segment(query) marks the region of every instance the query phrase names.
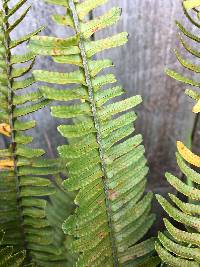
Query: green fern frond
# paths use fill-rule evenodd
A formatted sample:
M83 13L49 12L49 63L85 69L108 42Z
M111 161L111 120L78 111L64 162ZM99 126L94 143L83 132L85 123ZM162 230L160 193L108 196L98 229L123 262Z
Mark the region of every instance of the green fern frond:
M199 217L200 213L200 205L199 207L200 193L199 187L200 181L200 174L193 170L186 162L187 162L195 166L200 162L200 158L187 149L180 141L177 145L179 153L177 153L177 163L182 173L186 176L188 180L192 181L192 185L189 185L170 173L166 173L167 181L179 192L191 201L187 202L181 200L173 194L169 194L170 202L162 197L158 195L157 199L164 209L173 220L183 225L186 229L181 229L170 222L166 218L164 221L167 231L166 233L159 233L158 236L160 243L156 242L156 249L161 259L167 264L171 266L199 266L200 262L200 221Z
M200 175L197 171L193 170L191 166L200 167L200 157L194 154L182 143L178 140L177 144L178 152L176 155L178 167L186 179L186 182L169 173L166 173L166 178L170 185L174 187L174 188L188 200L184 201L173 194L169 194L169 201L158 195L157 198L162 207L173 221L177 222L179 226L173 222L171 222L167 219L164 219L164 223L166 228L166 233L159 233L158 237L159 241L156 244L156 249L160 257L165 264L176 267L189 266L195 267L196 266L200 266L200 216L200 208L199 204L200 198L200 192L199 188L200 182ZM184 12L191 23L196 27L200 27L187 10L195 8L200 5L200 1L187 0L189 1L183 1ZM167 74L171 77L186 84L198 87L200 87L200 84L192 79L183 76L175 71L167 70ZM187 69L194 72L199 73L199 66L196 65L186 60L176 51L175 52L176 56L181 65ZM200 94L192 89L187 89L186 94L198 102L193 109L193 113L199 113L200 109ZM181 32L187 37L196 42L200 43L200 38L187 31L180 23L176 23ZM200 57L199 52L188 46L181 36L181 42L186 50L197 57Z
M22 55L13 55L13 48L25 42L42 30L41 28L16 40L12 40L10 35L25 17L30 8L28 7L12 25L10 19L26 2L26 0L22 0L10 7L10 1L4 0L2 4L2 9L0 12L0 114L0 133L8 138L9 147L0 150L0 228L5 230L6 234L2 246L12 246L15 252L26 250L26 256L25 262L28 264L37 263L38 266L50 266L50 258L57 257L62 252L54 243L54 235L53 230L46 217L45 208L47 204L46 198L54 193L55 189L47 175L57 173L62 169L58 167L59 161L46 159L42 157L45 152L41 149L33 149L29 145L32 141L32 137L24 134L25 131L35 127L35 121L25 121L23 117L46 106L49 100L44 99L41 92L27 93L26 88L33 84L35 80L31 72L35 59L35 53L30 52ZM22 257L21 252L14 257L19 257L19 264ZM26 67L23 66L22 63L26 63ZM17 263L11 266L18 266Z
M177 22L176 23L177 26L180 31L180 41L186 51L198 58L200 58L200 51L197 50L189 45L188 44L184 39L182 35L186 37L196 43L200 43L200 37L199 37L192 33L187 30L181 23ZM195 21L193 17L188 10L193 9L194 13L199 11L195 8L200 5L200 2L197 0L185 0L187 1L183 1L183 9L186 16L186 17L193 26L197 28L200 28L200 24L196 21ZM188 85L189 85L200 88L200 83L192 78L190 78L186 77L179 73L173 70L167 69L166 74L175 79ZM182 66L190 71L197 73L200 73L200 69L199 66L184 58L181 55L177 50L175 50L175 54L179 62ZM200 104L197 93L195 92L191 89L187 89L186 92L190 97L191 95L193 99L197 101L197 104L194 106L193 111L195 113L199 113L200 109ZM196 97L193 96L195 95Z
M67 160L67 166L70 178L64 181L64 187L70 191L78 191L75 200L77 207L75 213L66 220L62 227L65 233L71 235L75 238L72 244L72 250L80 255L75 266L138 266L143 262L147 262L154 250L153 240L148 241L149 247L139 242L151 227L155 217L150 213L152 194L144 195L146 180L147 169L141 135L134 135L133 123L137 116L131 109L141 103L141 96L136 96L120 101L113 101L115 97L124 95L124 90L120 86L103 89L104 87L117 82L116 78L112 73L98 75L102 71L113 65L110 60L94 60L93 56L102 51L125 44L129 35L125 32L104 39L92 41L90 38L95 32L112 25L119 20L121 13L121 8L113 8L105 14L90 21L85 19L89 12L108 1L105 0L87 0L83 1L67 0L63 1L57 0L47 0L46 2L63 6L66 10L66 16L57 14L52 17L57 23L71 27L76 35L65 39L43 36L34 36L28 45L32 52L45 56L51 56L56 63L65 64L71 64L79 67L78 69L68 73L53 72L45 70L35 70L34 75L36 80L51 85L39 88L47 99L62 101L73 101L67 105L60 105L51 107L52 115L58 118L72 119L74 124L58 126L58 130L64 137L68 138L69 144L58 148L61 157ZM64 85L77 84L72 88L54 88L51 84Z

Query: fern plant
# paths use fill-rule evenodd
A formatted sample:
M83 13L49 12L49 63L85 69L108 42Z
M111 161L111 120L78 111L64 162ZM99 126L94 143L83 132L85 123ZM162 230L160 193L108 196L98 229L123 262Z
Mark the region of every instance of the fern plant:
M14 54L13 49L24 43L41 31L42 27L31 33L24 36L17 40L12 40L10 36L15 29L26 16L30 8L26 8L12 24L10 20L26 2L26 0L21 0L17 3L11 6L8 0L2 1L2 9L0 12L0 116L0 133L8 139L9 147L0 150L0 229L4 230L6 234L1 246L12 246L15 253L19 253L12 257L10 251L1 265L8 267L11 261L19 257L22 251L26 252L25 264L37 264L37 266L61 266L59 262L63 260L63 240L57 247L58 242L55 242L54 223L59 219L55 218L48 221L46 213L47 197L53 194L58 189L50 180L47 175L52 174L56 174L62 170L61 161L42 158L44 151L41 149L33 149L29 145L32 141L32 137L24 134L23 132L32 128L35 126L35 121L28 121L24 119L25 116L46 106L49 100L45 100L39 90L31 93L27 92L28 87L35 82L33 75L29 74L33 66L35 59L35 54L31 52L23 54ZM7 252L7 248L3 248L0 253L3 258L4 252ZM18 266L20 262L20 258L17 262L10 266ZM65 266L70 266L65 259ZM47 211L50 215L50 207Z
M130 110L142 102L139 95L120 101L113 99L124 94L124 89L120 86L108 87L108 85L117 82L116 78L112 73L99 75L101 71L114 65L112 61L108 59L95 60L93 56L102 51L125 44L127 40L127 33L123 32L107 38L95 41L90 38L95 32L112 25L119 20L122 10L116 6L100 17L89 20L85 19L89 13L106 2L106 0L87 0L83 1L73 0L47 0L46 2L60 6L65 9L65 15L55 14L52 19L58 24L70 27L74 30L74 36L65 39L45 36L34 36L28 45L32 52L45 56L51 56L55 63L77 65L77 70L66 73L54 72L47 70L37 70L33 72L37 81L49 84L40 86L40 90L47 99L68 102L68 105L52 106L51 111L54 117L65 119L71 119L71 123L59 126L58 131L67 138L69 143L58 148L61 157L66 160L69 178L64 181L64 186L67 190L78 192L75 198L76 210L63 224L63 229L66 234L71 235L74 239L71 245L72 250L79 255L76 266L155 266L159 263L158 258L151 258L154 248L154 239L147 240L139 243L150 228L154 220L154 215L150 213L152 193L144 194L148 169L146 163L141 135L134 135L133 123L136 119L136 114ZM68 85L67 89L59 87ZM56 87L50 85L56 83ZM79 85L70 87L74 84Z
M156 197L164 209L172 219L182 225L181 227L172 223L167 219L163 219L166 227L166 232L158 234L159 242L156 242L156 249L160 257L165 264L176 267L189 266L193 267L200 266L200 208L199 204L200 198L200 192L199 188L200 182L200 174L190 166L200 167L200 157L196 155L180 141L177 141L177 147L178 151L176 155L177 159L177 163L181 171L186 176L186 182L169 173L166 173L166 177L169 183L180 193L188 199L185 201L172 194L168 194L171 201L169 201L160 196ZM190 14L189 10L192 9L199 14L197 6L200 6L200 1L194 1L191 0L187 1L183 1L183 6L186 16L193 25L200 28L200 24L198 24ZM173 78L177 79L177 80L193 86L199 87L199 83L172 70L167 70L167 74ZM174 52L182 66L192 71L199 73L199 66L196 65L186 60L176 51ZM193 109L194 113L200 113L200 94L192 89L187 89L185 93L197 101ZM177 26L185 36L198 43L200 42L200 38L187 31L178 21ZM181 36L181 42L186 50L190 53L199 58L200 54L199 52L188 45Z

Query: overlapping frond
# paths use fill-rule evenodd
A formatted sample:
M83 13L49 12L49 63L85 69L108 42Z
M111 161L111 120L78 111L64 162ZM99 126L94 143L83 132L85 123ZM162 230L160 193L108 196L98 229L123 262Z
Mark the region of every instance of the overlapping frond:
M29 6L11 25L10 19L25 4L26 0L21 0L11 7L9 0L4 0L2 4L2 9L0 12L0 112L0 133L8 139L9 147L0 150L0 228L5 230L6 234L2 246L13 246L15 251L26 250L26 263L37 263L38 266L50 266L49 259L54 256L56 257L62 252L53 244L54 240L53 231L48 221L45 213L46 201L45 199L50 195L55 192L55 188L50 181L47 175L56 173L62 169L58 165L59 161L46 159L41 156L45 153L42 149L33 149L29 145L32 141L32 136L28 136L24 132L31 129L35 126L35 121L26 121L25 116L46 106L49 101L44 99L40 91L31 92L27 92L28 87L35 82L33 75L29 73L35 61L35 54L30 52L22 55L14 55L12 49L26 41L41 31L41 28L16 40L12 40L10 35L13 31L25 17L29 10ZM11 266L18 266L17 264Z
M158 264L157 259L149 259L153 251L153 240L139 242L150 228L154 220L154 215L150 214L152 194L144 195L146 180L147 169L141 135L134 135L133 123L138 116L131 110L141 102L141 96L136 96L116 102L115 97L121 96L125 93L121 86L109 86L117 81L116 77L111 73L98 75L104 69L113 66L112 61L107 59L95 60L93 56L102 51L125 44L128 36L126 31L104 39L92 41L90 38L94 33L115 23L120 19L121 9L114 7L103 15L90 21L86 19L89 12L106 2L106 0L87 0L83 1L71 0L47 0L46 2L59 5L66 9L66 16L57 14L53 16L54 21L59 24L71 27L76 35L65 39L45 36L34 36L28 45L32 52L45 56L50 55L56 63L65 64L71 64L77 66L77 70L68 73L52 72L48 70L38 70L33 72L37 81L49 83L39 88L47 99L70 102L66 105L52 106L52 115L58 118L67 119L72 119L73 123L59 126L58 130L64 137L68 138L69 143L58 148L61 157L67 160L67 166L70 178L64 182L64 186L70 191L78 191L75 200L77 207L75 213L67 219L63 226L64 232L76 238L72 243L72 250L80 255L75 266L144 266L145 262L149 266ZM58 84L57 88L50 84ZM63 89L65 85L69 87Z
M177 147L178 151L176 155L178 166L184 177L186 178L185 181L169 173L166 173L166 178L170 185L174 187L182 196L181 199L173 194L169 194L169 201L158 195L157 199L169 216L173 220L171 223L169 219L164 219L164 223L166 228L166 232L158 234L159 242L156 242L156 249L163 262L168 266L180 267L184 266L193 267L200 266L200 205L199 207L200 199L200 192L199 188L200 182L200 174L191 167L193 166L199 169L200 165L200 157L196 155L180 141L177 141ZM200 26L192 17L188 12L189 9L195 8L200 5L200 1L194 1L191 0L187 1L183 1L183 5L186 16L195 26L200 27ZM181 82L194 86L199 87L199 83L189 78L187 78L172 70L167 70L167 74ZM197 101L193 109L193 113L199 113L200 111L199 93L191 89L187 89L185 93ZM180 63L186 68L192 71L199 73L199 67L182 58L176 50L176 55ZM184 35L199 43L200 38L190 33L179 23L176 24ZM186 50L192 54L198 57L200 56L199 52L188 46L181 36L181 41ZM198 13L198 9L193 10Z
M200 51L197 50L195 45L199 43L200 43L200 37L197 36L187 30L182 24L177 21L176 24L178 28L180 31L180 41L186 51L190 54L198 58L200 58ZM192 25L196 28L200 28L200 23L193 18L195 17L191 15L189 10L192 9L195 13L199 14L197 7L200 6L200 2L198 0L196 1L189 0L187 1L183 1L183 7L186 17ZM191 78L183 76L182 74L178 73L173 70L169 69L165 71L169 76L175 79L188 85L190 85L196 87L200 87L200 82L197 81ZM191 71L196 73L200 73L200 67L192 62L182 57L180 53L176 50L175 49L175 54L178 60L183 67ZM190 90L186 90L186 94L187 94L196 100L197 100L197 102L193 109L194 114L195 113L199 113L200 110L199 93L189 89ZM182 35L194 42L194 44L195 48L189 45L182 36Z
M183 225L184 228L176 226L175 224L166 219L164 221L167 231L166 233L159 233L159 239L160 243L156 243L156 249L159 255L164 262L171 266L199 266L200 262L200 221L199 217L200 213L200 208L199 204L200 198L200 192L199 188L200 180L200 174L191 168L189 164L199 167L200 157L194 154L181 142L177 142L178 153L177 154L177 162L181 172L192 182L192 186L188 184L170 173L166 173L167 180L177 191L190 200L185 202L177 197L173 194L169 194L170 201L167 200L160 196L156 197L164 209L173 220Z
M57 266L66 267L71 267L75 261L76 257L69 249L71 241L71 238L63 234L62 227L63 222L65 218L74 212L75 206L73 202L74 198L74 194L68 192L63 188L62 181L61 177L59 175L55 175L54 181L55 185L56 193L50 196L50 200L47 205L46 210L47 217L50 224L53 228L54 234L54 242L53 242L55 246L61 249L60 253L56 258L53 254L51 261L48 266L52 266L53 267ZM48 258L51 255L47 255Z

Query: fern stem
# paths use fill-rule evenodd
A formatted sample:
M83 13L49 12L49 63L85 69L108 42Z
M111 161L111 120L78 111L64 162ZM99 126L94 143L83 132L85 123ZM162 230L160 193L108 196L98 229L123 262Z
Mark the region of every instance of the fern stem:
M23 246L27 254L27 242L25 237L25 233L23 225L24 220L23 218L23 214L22 207L20 203L20 178L18 175L17 161L16 152L16 146L14 128L14 119L13 114L14 110L13 99L12 80L11 76L12 72L12 67L10 63L11 61L10 43L11 41L10 36L11 35L7 34L9 27L9 23L7 19L4 25L4 35L5 37L4 42L6 47L5 60L6 60L8 83L8 103L9 117L9 121L11 132L11 142L12 156L14 164L14 174L16 182L16 195L17 207L19 214L19 218L21 223L20 225L23 242ZM7 1L4 1L3 8L4 13L6 18L8 15L9 10L8 6ZM31 258L29 254L27 258Z
M191 148L193 145L195 137L198 127L199 118L199 114L196 114L195 117L193 126L191 136Z
M199 114L196 114L195 117L193 126L191 134L190 143L191 150L192 150L194 143L195 136L198 128L199 116ZM192 188L194 185L194 184L191 180L187 178L187 184L191 186ZM188 200L191 201L191 199Z
M69 5L72 15L76 31L76 33L80 35L80 39L79 46L80 51L83 65L84 73L88 90L89 97L92 113L93 115L95 128L97 133L96 134L97 142L99 146L99 152L101 161L101 165L103 174L103 179L102 177L104 187L106 202L106 207L109 227L110 229L110 236L114 266L115 267L119 267L119 263L117 253L117 249L116 242L114 234L114 230L112 217L113 213L111 207L109 199L109 189L107 185L108 176L107 175L105 158L104 157L104 151L101 134L100 128L100 124L99 119L97 113L97 109L94 96L92 83L90 74L88 64L85 47L84 44L84 39L82 34L81 33L78 15L76 9L75 5L73 0L69 0Z

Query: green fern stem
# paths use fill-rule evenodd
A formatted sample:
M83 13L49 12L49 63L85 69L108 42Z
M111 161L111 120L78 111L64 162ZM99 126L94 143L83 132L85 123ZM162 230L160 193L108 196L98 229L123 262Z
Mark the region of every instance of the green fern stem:
M194 144L195 138L195 134L196 136L198 126L199 118L199 114L196 114L194 120L193 126L190 139L190 146L188 146L192 149ZM194 184L191 180L187 178L187 184L191 186L194 186ZM190 202L190 199L189 200Z
M104 150L102 142L99 119L97 113L97 109L93 91L94 91L93 88L90 74L89 69L84 43L84 39L82 34L80 28L79 20L75 5L73 0L69 0L69 7L71 11L75 28L77 34L80 35L79 48L80 50L84 73L86 81L86 85L88 89L89 98L92 112L94 120L94 123L96 131L97 142L99 146L99 151L101 162L101 164L103 175L102 179L103 181L105 196L107 214L108 218L108 222L110 230L110 236L112 251L113 259L114 263L114 267L119 267L119 263L117 253L117 249L115 237L114 232L113 222L112 220L113 214L110 203L109 198L109 189L107 185L108 175L107 177L106 164L104 157Z
M4 43L6 48L5 57L7 71L7 75L8 79L7 78L8 96L8 104L9 116L9 120L11 135L10 137L11 143L12 159L14 163L14 175L16 183L16 195L17 207L19 214L19 218L21 222L20 226L23 242L24 249L28 252L27 247L28 249L27 242L25 237L25 233L23 225L23 212L20 201L20 178L18 174L17 161L16 150L16 146L14 128L14 118L13 114L14 110L13 99L12 81L11 74L12 73L11 56L10 46L11 40L9 33L8 35L9 23L7 19L3 24L4 30ZM5 18L8 17L9 8L8 7L8 1L4 0L3 6L3 10ZM30 254L29 256L27 252L27 258L30 259Z

